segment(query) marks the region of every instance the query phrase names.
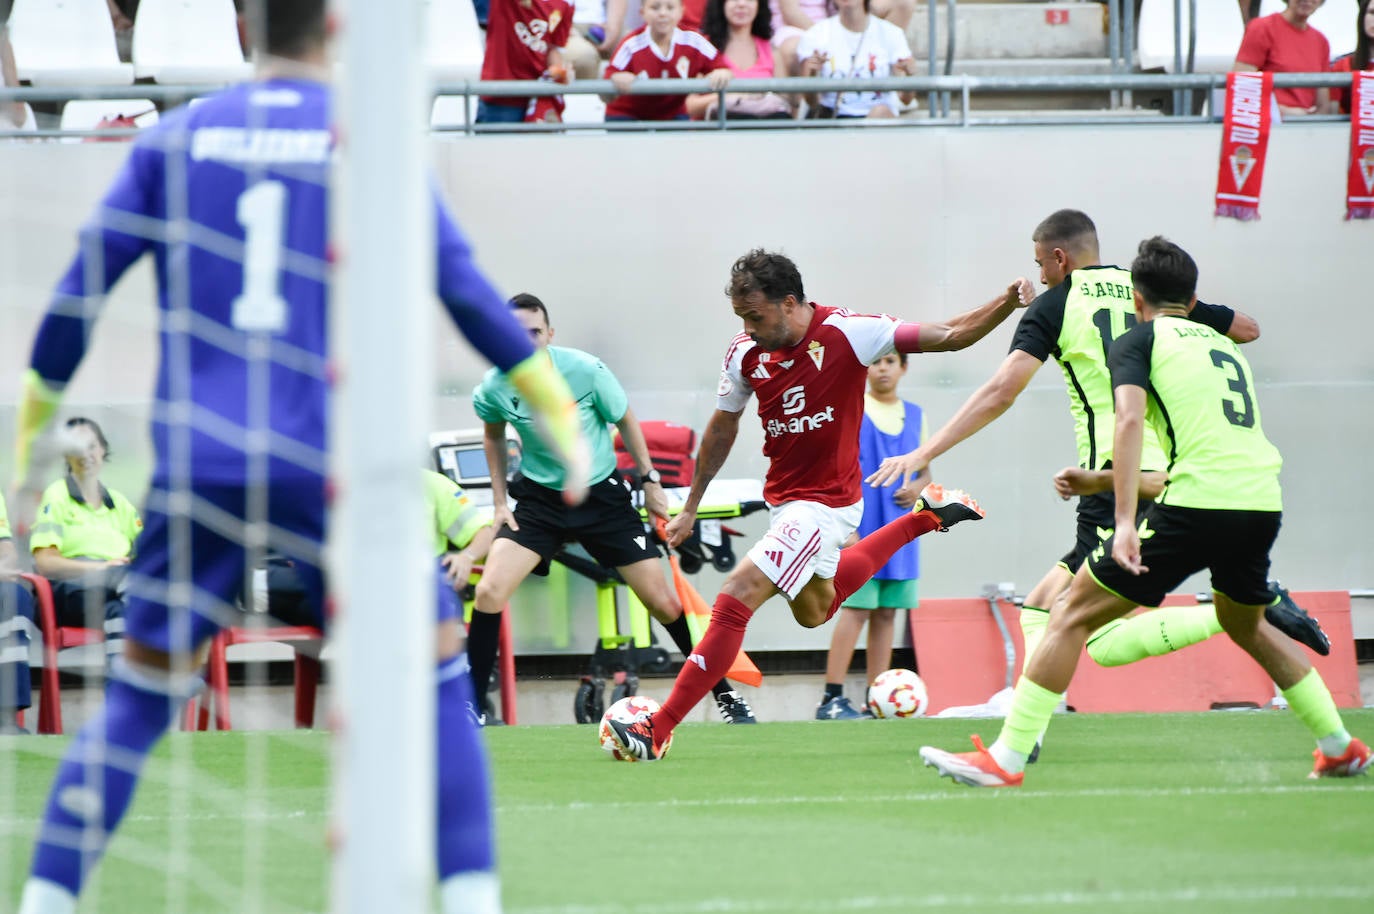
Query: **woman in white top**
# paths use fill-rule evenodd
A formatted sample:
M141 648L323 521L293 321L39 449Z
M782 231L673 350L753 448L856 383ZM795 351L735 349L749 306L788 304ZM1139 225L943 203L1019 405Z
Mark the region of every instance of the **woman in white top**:
M801 64L801 75L808 77L881 79L889 76L915 75L915 62L904 32L894 24L869 14L869 0L837 0L838 14L818 23L802 35L797 51ZM821 117L856 118L891 118L896 116L901 105L913 102L916 94L889 92L808 93L807 102L814 109L819 109Z

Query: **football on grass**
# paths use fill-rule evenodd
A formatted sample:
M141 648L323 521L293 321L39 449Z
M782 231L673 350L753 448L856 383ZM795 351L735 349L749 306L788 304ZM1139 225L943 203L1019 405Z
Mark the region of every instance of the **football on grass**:
M868 707L875 717L884 719L920 717L924 715L928 704L928 694L924 683L915 672L905 669L891 669L878 675L868 693Z
M645 719L651 714L658 711L661 705L653 699L645 696L630 696L616 701L605 711L598 729L598 734L601 748L618 760L631 762L638 761L635 757L623 754L617 748L609 722L613 720L629 724ZM660 748L660 758L667 754L672 742L671 736L667 743Z

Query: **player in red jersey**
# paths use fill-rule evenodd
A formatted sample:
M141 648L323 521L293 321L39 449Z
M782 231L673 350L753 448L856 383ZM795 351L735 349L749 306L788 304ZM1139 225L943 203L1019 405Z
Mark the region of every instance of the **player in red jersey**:
M557 82L567 82L570 66L565 62L564 49L571 33L574 6L567 0L493 0L490 10L486 46L481 74L481 80L535 80L546 77ZM546 96L535 98L482 96L479 100L477 123L505 123L527 121L561 121L562 96Z
M861 314L806 301L798 268L784 255L753 250L735 262L726 292L745 328L727 348L715 412L706 426L691 489L681 513L668 525L669 545L677 545L690 533L703 492L729 455L748 397L756 395L765 435L764 454L770 459L763 494L770 507L770 528L732 571L715 602L709 628L680 673L663 708L643 723L612 726L621 750L643 760L655 760L672 731L737 655L751 614L774 594L783 594L801 626L816 627L833 617L842 601L864 584L899 548L922 534L983 516L967 493L928 485L908 516L897 519L840 553L840 546L856 529L862 513L859 437L868 365L892 351L912 353L961 350L973 344L1034 296L1032 283L1020 277L995 299L942 323L909 323L884 315Z
M606 120L663 120L686 119L685 95L625 95L637 79L650 78L684 79L705 76L713 89L721 89L730 81L732 73L718 50L702 35L678 27L683 15L682 0L641 0L641 10L646 25L626 36L613 54L605 74L621 94L607 97Z

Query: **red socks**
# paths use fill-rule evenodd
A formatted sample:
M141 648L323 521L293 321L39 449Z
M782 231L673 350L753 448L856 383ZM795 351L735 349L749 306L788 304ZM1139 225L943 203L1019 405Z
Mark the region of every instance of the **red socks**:
M656 742L661 743L724 675L734 661L741 647L746 627L754 611L742 602L726 594L719 594L714 604L710 623L704 635L684 664L665 703L653 719Z
M883 526L852 546L842 550L834 579L835 597L826 618L832 618L843 601L864 585L900 548L923 534L939 529L939 521L929 512L907 514Z

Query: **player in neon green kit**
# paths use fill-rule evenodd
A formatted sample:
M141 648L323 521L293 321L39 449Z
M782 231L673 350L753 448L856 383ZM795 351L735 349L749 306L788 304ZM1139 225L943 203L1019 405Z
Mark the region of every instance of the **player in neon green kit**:
M1137 325L1112 344L1109 360L1115 407L1113 482L1116 500L1115 533L1096 550L1074 578L1066 600L1055 605L1045 636L1016 688L1013 703L997 741L987 749L975 735L975 752L953 753L926 746L919 751L926 764L969 786L1020 786L1026 762L1070 682L1089 633L1141 605L1157 605L1167 593L1197 571L1209 568L1218 618L1230 638L1256 660L1280 688L1293 711L1318 741L1312 777L1345 777L1363 773L1372 760L1370 749L1346 731L1328 689L1303 652L1267 622L1269 554L1281 523L1280 455L1263 433L1250 365L1232 340L1190 319L1198 270L1189 254L1158 236L1142 242L1131 272ZM1170 458L1168 483L1135 526L1146 423L1165 446Z
M1050 607L1064 594L1083 561L1112 532L1114 509L1111 487L1113 408L1107 361L1108 346L1136 323L1130 271L1101 263L1095 225L1084 212L1061 209L1043 220L1032 235L1036 261L1048 290L1034 301L1019 324L1010 351L995 374L975 392L944 426L913 452L886 460L869 482L889 484L924 469L928 463L993 421L1010 407L1043 363L1053 356L1064 373L1073 418L1080 466L1063 469L1054 479L1061 497L1079 496L1077 533L1074 546L1026 596L1020 616L1028 665L1048 623ZM1118 666L1198 643L1222 630L1212 606L1166 607L1114 622L1088 640L1088 654L1101 665ZM1330 648L1317 623L1289 600L1275 594L1267 611L1271 623L1323 654ZM1260 328L1252 318L1224 306L1195 303L1187 317L1243 344L1258 337ZM1140 494L1149 499L1162 489L1167 461L1153 433L1145 434Z

